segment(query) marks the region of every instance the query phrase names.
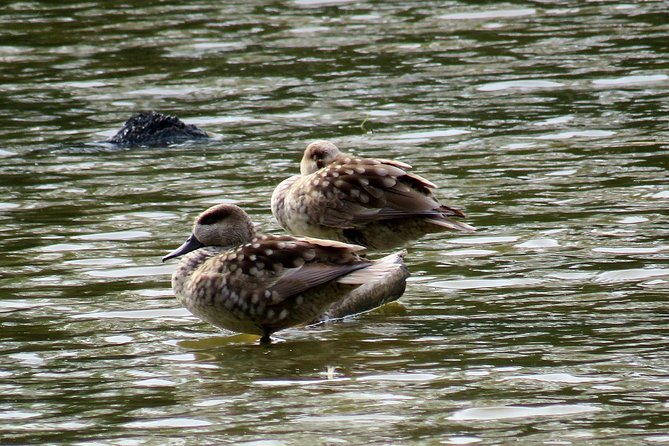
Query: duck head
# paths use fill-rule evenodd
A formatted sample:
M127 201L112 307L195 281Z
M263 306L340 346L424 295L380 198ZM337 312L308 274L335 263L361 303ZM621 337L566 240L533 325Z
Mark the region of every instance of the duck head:
M308 175L315 172L329 164L341 153L335 144L324 140L320 140L312 143L307 146L300 164L300 171L301 175Z
M181 246L169 254L163 257L162 262L178 257L200 248L208 246L230 247L239 246L252 240L255 235L255 230L249 215L237 206L232 204L219 204L208 209L199 215L195 220L192 233Z

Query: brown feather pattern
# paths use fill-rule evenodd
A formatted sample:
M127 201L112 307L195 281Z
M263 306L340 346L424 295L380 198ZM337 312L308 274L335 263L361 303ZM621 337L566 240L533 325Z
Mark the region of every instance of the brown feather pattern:
M335 241L312 238L301 238L285 235L256 235L247 214L235 205L223 204L205 211L196 221L190 241L198 242L189 250L189 241L165 258L184 255L171 279L175 294L182 304L198 317L219 327L247 333L261 334L266 341L274 331L310 321L322 314L330 305L361 284L381 278L386 274L397 273L397 265L369 260L360 256L365 247Z
M333 144L326 141L319 141L309 145L304 155L301 167L302 175L287 179L275 189L272 199L272 211L279 222L285 229L299 235L310 235L333 238L344 241L365 243L368 247L381 249L396 246L430 232L437 232L445 229L474 230L471 226L450 219L450 217L466 217L462 211L440 203L431 191L437 187L431 181L409 171L412 166L397 161L361 158L342 153ZM359 236L355 240L348 236L353 228Z

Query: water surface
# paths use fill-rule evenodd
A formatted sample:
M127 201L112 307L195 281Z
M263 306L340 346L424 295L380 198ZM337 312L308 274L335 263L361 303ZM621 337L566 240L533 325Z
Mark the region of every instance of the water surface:
M669 442L669 302L668 146L669 30L665 2L528 2L522 3L293 1L223 3L204 0L192 2L13 2L0 17L0 90L3 96L0 135L0 337L0 432L5 442L52 444L494 444L516 442L556 444L640 444ZM254 337L220 332L192 317L175 302L168 284L174 264L162 265L159 258L185 240L193 217L207 206L224 201L244 206L263 231L280 231L269 212L269 197L276 183L295 172L304 146L323 137L354 153L402 160L439 185L442 201L465 209L478 234L429 236L410 247L407 259L413 277L401 302L342 322L282 332L272 348L259 347ZM118 149L102 143L134 112L150 109L175 114L216 134L215 140L157 149Z

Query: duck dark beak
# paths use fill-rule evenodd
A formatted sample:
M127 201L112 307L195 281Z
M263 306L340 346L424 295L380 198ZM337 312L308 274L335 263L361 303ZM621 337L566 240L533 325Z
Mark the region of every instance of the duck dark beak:
M169 254L163 257L162 260L164 262L170 259L178 257L200 248L205 246L196 238L194 234L191 234L187 240L178 248Z

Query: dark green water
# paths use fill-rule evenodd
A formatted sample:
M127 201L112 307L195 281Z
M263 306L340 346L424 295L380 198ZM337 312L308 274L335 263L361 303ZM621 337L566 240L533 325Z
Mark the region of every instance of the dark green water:
M230 3L206 0L187 2L13 2L0 13L0 442L4 444L328 444L669 444L669 225L666 212L669 204L669 19L666 2L377 2L315 1ZM282 343L260 348L253 338L219 332L180 310L169 289L170 266L159 259L187 237L193 216L213 203L232 201L247 209L263 231L279 231L269 212L269 196L277 182L294 173L305 144L324 137L357 154L402 160L439 185L442 200L465 209L478 234L430 236L410 247L407 258L412 277L400 304L338 323L281 332ZM215 141L158 149L117 149L96 142L111 136L132 113L149 109L172 113L219 135Z

